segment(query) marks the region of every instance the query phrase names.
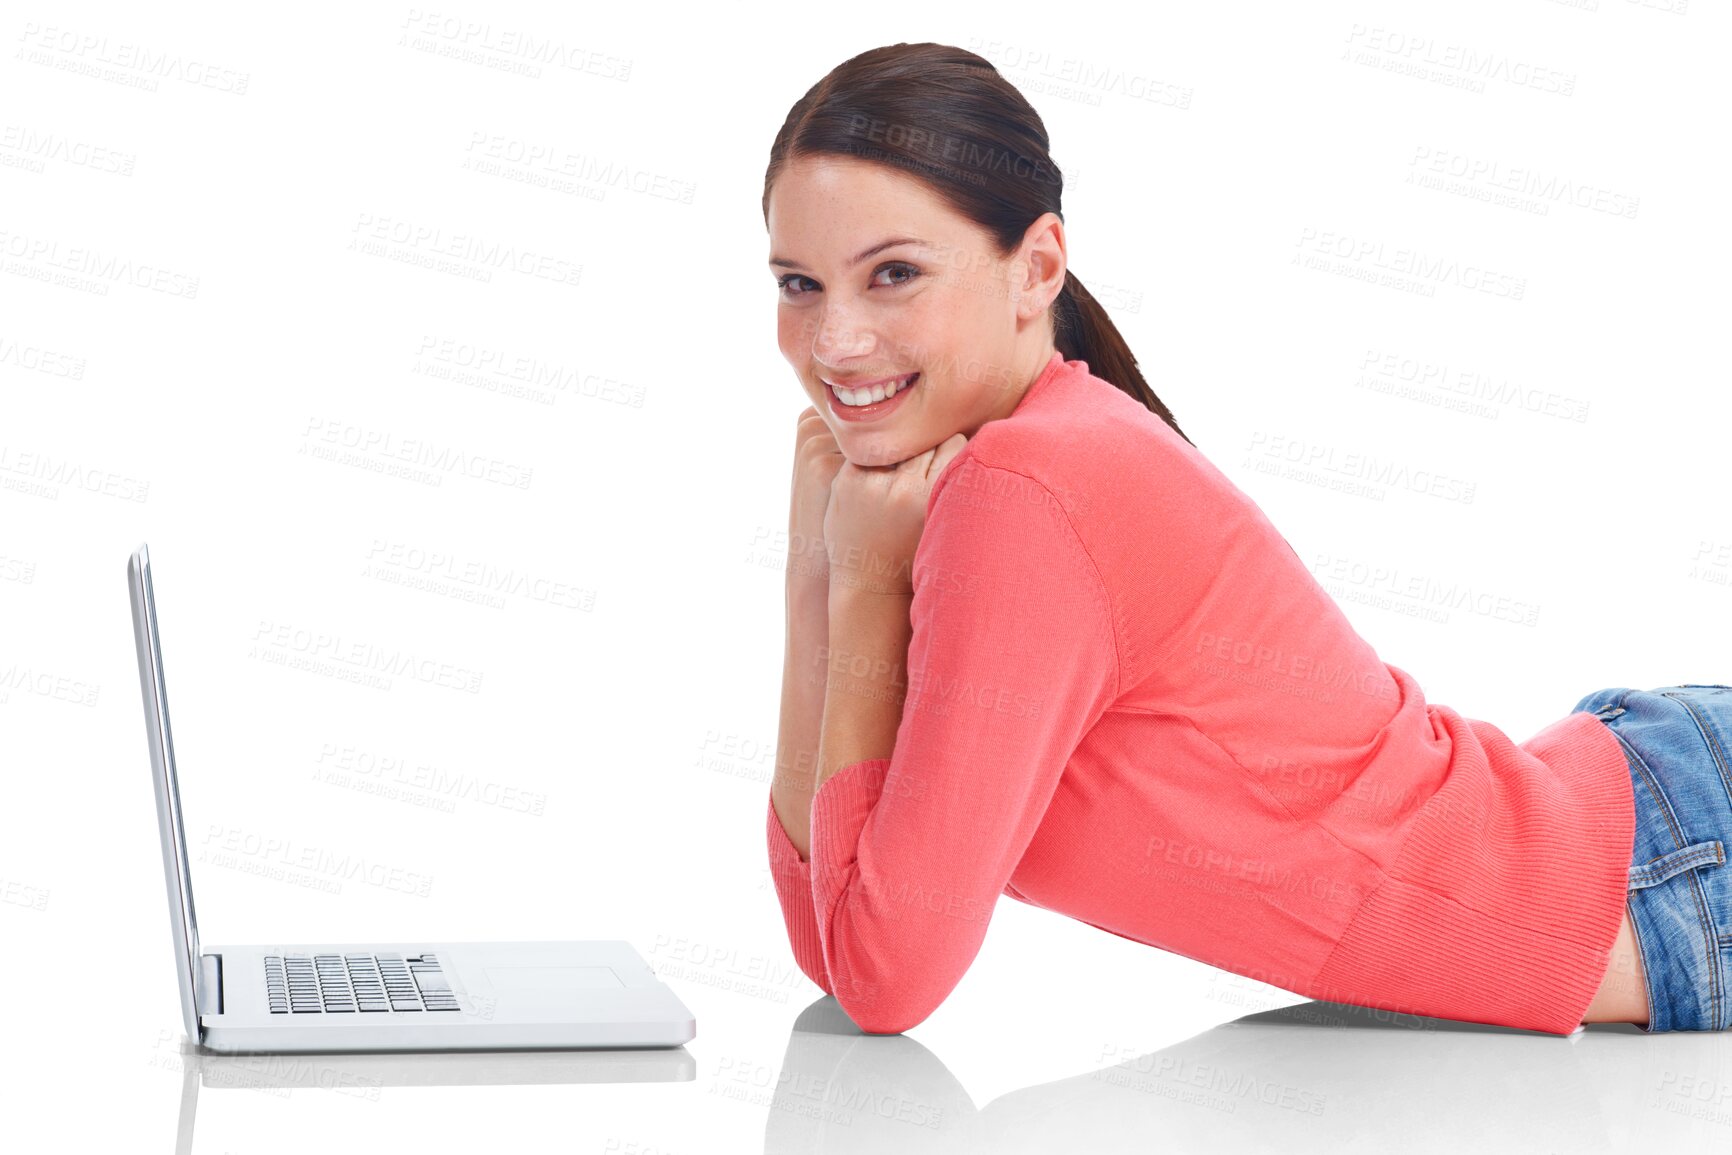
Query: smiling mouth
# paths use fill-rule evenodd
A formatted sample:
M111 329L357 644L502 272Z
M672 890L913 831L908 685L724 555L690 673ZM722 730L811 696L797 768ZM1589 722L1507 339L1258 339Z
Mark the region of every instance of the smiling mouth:
M912 388L918 381L921 374L917 371L880 384L854 389L850 389L825 381L826 386L839 403L850 408L861 408L880 403Z

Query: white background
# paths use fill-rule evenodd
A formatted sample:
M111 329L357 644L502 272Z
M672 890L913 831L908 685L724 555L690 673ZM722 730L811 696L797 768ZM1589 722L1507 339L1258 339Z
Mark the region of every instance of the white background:
M596 1151L1058 1149L1016 1112L1114 1150L1164 1136L1320 1148L1370 1128L1450 1144L1459 1126L1513 1133L1472 1081L1519 1058L1538 1092L1520 1105L1547 1140L1732 1142L1732 1056L1609 1030L1566 1040L1483 1032L1371 1030L1346 1060L1314 1026L1235 1052L1222 1024L1297 997L1007 900L955 994L907 1038L841 1044L925 1124L862 1111L816 1123L809 1108L851 1088L827 1040L791 1027L820 993L794 966L767 869L762 829L777 728L789 449L804 395L778 350L761 199L769 146L791 103L842 59L885 42L939 40L986 54L1036 105L1065 175L1070 266L1109 307L1153 387L1201 450L1266 511L1385 660L1413 672L1428 697L1524 739L1599 686L1732 681L1732 503L1727 485L1725 11L1686 0L1124 7L1120 4L484 6L8 4L0 31L0 913L8 1129L143 1149L187 1138L175 993L123 570L129 551L150 542L201 928L206 941L628 938L696 1012L695 1080L677 1084L207 1092L197 1103L198 1150L277 1151L327 1144ZM1086 1100L1040 1087L1198 1042L1305 1094L1196 1102L1189 1077ZM444 672L357 682L316 646ZM402 477L386 467L421 447L479 465ZM554 42L570 65L525 60L524 37ZM551 375L523 396L511 365ZM365 864L344 879L308 860Z

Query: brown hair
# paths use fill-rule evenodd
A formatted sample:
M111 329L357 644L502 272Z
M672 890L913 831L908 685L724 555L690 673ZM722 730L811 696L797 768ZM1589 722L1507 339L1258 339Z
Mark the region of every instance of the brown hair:
M1061 219L1062 174L1050 157L1048 136L1038 113L986 58L964 49L934 43L898 44L869 49L835 67L792 106L774 141L765 178L764 211L767 226L771 185L782 170L795 157L837 155L893 166L921 179L959 213L990 233L1001 258L1010 256L1032 222L1049 210ZM1141 402L1190 443L1169 410L1147 385L1128 346L1104 309L1067 266L1064 287L1054 301L1054 344L1066 360L1084 360L1090 371Z

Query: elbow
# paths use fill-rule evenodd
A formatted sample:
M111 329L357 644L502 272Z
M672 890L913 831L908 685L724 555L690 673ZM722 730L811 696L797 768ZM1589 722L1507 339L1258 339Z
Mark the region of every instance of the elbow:
M863 1017L851 1012L849 1017L859 1028L863 1034L889 1036L899 1035L919 1024L927 1015L885 1014L875 1011L871 1015Z
M836 982L832 993L849 1018L863 1033L871 1035L899 1035L924 1022L942 1001L918 996L909 991L897 989L887 990L878 984Z
M979 940L942 939L932 932L856 934L856 925L839 919L832 928L825 955L833 995L853 1023L866 1034L889 1035L901 1034L924 1022L951 994L974 956Z

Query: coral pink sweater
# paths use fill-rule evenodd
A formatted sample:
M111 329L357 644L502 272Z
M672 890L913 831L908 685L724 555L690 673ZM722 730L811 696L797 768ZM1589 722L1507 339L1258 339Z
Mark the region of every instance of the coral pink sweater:
M1412 675L1379 659L1263 512L1193 447L1127 394L1056 352L1009 417L985 424L937 479L914 561L906 695L892 756L848 764L822 783L811 806L810 861L802 860L769 807L768 857L797 964L867 1033L899 1033L931 1015L976 958L1000 893L1131 939L1316 999L1567 1035L1578 1025L1602 978L1623 910L1634 831L1632 785L1618 740L1593 713L1570 713L1518 744L1495 726L1427 701Z

